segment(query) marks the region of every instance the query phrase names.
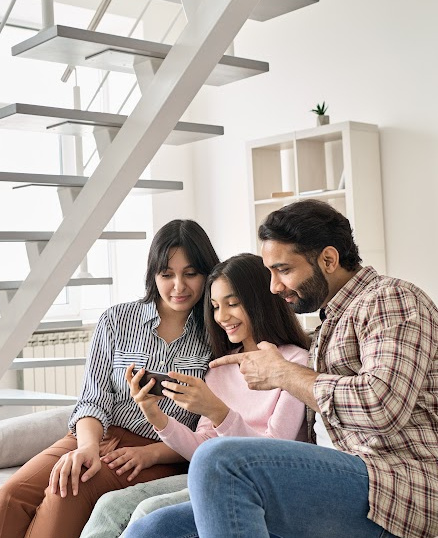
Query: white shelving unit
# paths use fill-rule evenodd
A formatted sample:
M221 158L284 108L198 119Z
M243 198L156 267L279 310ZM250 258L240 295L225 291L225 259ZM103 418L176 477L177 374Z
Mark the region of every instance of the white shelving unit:
M315 198L327 201L347 217L351 223L364 265L372 265L381 273L386 273L386 267L378 126L355 122L343 122L251 141L247 145L249 169L249 189L252 251L260 253L260 246L257 235L258 227L270 212L304 198ZM312 329L318 322L313 314L302 317L305 328Z

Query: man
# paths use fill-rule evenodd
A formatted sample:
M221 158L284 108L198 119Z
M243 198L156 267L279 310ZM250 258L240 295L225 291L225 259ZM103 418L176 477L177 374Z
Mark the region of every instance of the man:
M243 538L249 537L314 538L435 538L438 533L438 310L425 293L410 283L378 275L372 267L363 268L348 220L329 205L315 200L306 200L288 206L269 215L259 229L264 263L271 272L271 291L281 295L299 314L320 309L321 326L315 331L308 368L285 361L273 345L265 342L259 344L260 351L226 356L212 362L212 368L237 361L250 387L255 390L284 389L306 403L313 415L310 422L313 444L289 441L246 438L223 438L206 442L194 453L189 472L189 487L193 508L183 504L156 512L151 524L158 526L160 537Z

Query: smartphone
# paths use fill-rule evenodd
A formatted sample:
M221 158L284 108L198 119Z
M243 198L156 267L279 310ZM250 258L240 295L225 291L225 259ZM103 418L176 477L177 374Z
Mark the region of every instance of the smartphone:
M162 373L152 372L145 372L145 373L139 382L139 386L144 387L153 377L156 382L152 388L148 393L158 396L162 396L162 391L164 387L161 385L161 381L169 381L175 383L179 382L175 379L171 378L167 375ZM169 389L165 389L175 393L177 391L172 391Z

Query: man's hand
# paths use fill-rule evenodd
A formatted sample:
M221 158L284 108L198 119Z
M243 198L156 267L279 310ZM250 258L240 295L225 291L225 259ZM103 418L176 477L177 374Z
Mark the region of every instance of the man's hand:
M255 390L268 390L276 388L283 388L282 384L284 380L282 372L292 364L286 361L275 345L267 342L262 342L257 345L260 351L247 352L227 355L212 361L209 367L217 367L221 365L235 363L240 364L240 370L244 377L250 389Z
M319 374L308 368L286 360L278 350L276 346L267 342L260 342L257 346L260 351L247 352L227 355L212 361L209 366L213 368L223 365L235 363L240 365L240 370L251 390L267 390L278 388L285 390L316 411L321 412L313 394L313 385Z

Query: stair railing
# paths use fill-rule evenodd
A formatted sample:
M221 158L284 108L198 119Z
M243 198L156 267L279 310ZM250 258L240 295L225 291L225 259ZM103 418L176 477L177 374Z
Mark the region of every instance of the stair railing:
M16 2L16 0L11 0L11 1L0 24L0 33L1 33L8 20L12 10Z
M217 0L213 2L200 2L198 8L163 61L150 84L143 91L139 101L112 142L114 151L105 152L96 169L81 191L71 209L49 241L0 319L0 377L4 374L36 328L60 291L69 280L74 270L92 246L137 181L139 176L154 156L221 58L225 51L253 10L259 0Z
M54 25L54 4L53 0L41 0L42 16L42 28L44 29Z
M164 34L159 42L163 43L174 27L180 16L184 12L182 5L176 13ZM106 71L103 77L85 110L89 110L89 109L96 98L102 90L108 78L110 71ZM127 95L118 109L117 108L116 114L120 114L131 96L138 85L138 81L135 80ZM131 37L143 16L153 0L148 0L144 8L137 18L133 26L127 36ZM97 147L92 152L84 165L84 169L86 169L97 152Z
M102 19L108 8L112 0L102 0L95 13L92 19L87 28L89 30L95 30ZM61 82L67 82L75 66L68 65L61 78ZM43 4L48 1L54 1L52 0L43 0ZM54 23L52 20L52 26Z

